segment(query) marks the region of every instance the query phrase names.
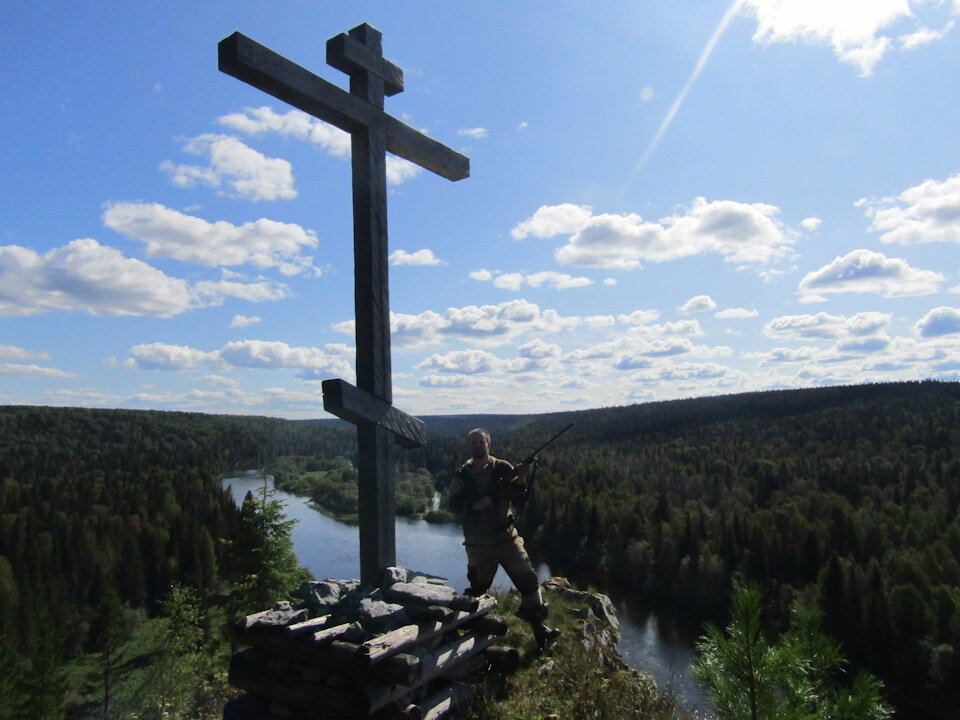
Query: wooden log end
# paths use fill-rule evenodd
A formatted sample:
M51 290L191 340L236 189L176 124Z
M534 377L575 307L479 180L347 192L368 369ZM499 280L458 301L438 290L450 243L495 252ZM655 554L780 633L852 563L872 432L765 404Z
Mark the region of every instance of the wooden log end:
M465 595L455 594L448 604L451 609L460 611L471 612L476 612L480 606L480 599L476 597Z
M378 682L391 685L402 685L408 687L419 686L423 680L424 672L422 660L415 655L407 653L399 653L372 668L368 673L370 678Z
M471 620L464 624L465 628L476 633L501 637L506 634L508 627L507 621L499 617L487 614L479 616Z

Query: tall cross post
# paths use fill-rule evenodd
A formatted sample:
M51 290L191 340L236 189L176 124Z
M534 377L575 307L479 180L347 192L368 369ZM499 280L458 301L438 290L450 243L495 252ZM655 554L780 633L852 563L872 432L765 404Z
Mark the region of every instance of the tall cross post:
M382 57L382 33L365 23L327 41L326 63L350 75L349 93L237 32L218 44L219 69L351 134L354 236L357 387L339 379L323 381L324 409L357 425L358 459L358 487L361 582L378 585L384 568L396 564L393 443L410 448L426 445L424 423L392 406L388 262L386 150L448 179L457 180L469 177L469 159L384 113L384 97L403 92L403 70Z

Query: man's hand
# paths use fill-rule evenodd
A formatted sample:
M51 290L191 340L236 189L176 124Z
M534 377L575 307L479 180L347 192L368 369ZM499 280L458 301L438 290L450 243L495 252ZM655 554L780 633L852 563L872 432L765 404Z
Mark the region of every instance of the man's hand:
M473 510L478 511L494 507L494 504L490 496L485 496L474 502L473 502L472 506Z
M522 462L515 466L513 472L514 478L517 482L524 483L526 475L530 469L530 463Z

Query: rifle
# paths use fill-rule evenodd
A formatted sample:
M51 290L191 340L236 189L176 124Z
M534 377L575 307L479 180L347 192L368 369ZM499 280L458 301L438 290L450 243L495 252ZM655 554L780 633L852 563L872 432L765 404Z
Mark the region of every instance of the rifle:
M530 455L525 458L521 463L533 468L526 485L526 489L520 501L515 505L517 518L522 511L532 490L532 485L538 460L538 455L572 427L575 423L571 422L539 447ZM505 476L497 478L489 492L490 498L495 498L504 490L505 486L517 477L516 467L514 471ZM469 508L475 498L472 491L465 489L464 505ZM515 520L506 526L512 525Z
M539 447L530 455L523 460L519 465L526 465L532 468L531 476L527 482L527 489L523 496L522 500L518 503L516 508L518 518L525 505L527 499L532 491L532 485L538 461L538 455L545 449L576 424L571 422ZM494 494L500 491L505 484L512 481L516 476L516 469L508 477L502 478L497 481L494 486Z
M521 464L525 464L529 465L537 462L537 456L547 447L557 440L562 435L576 424L572 422L566 426L554 435L529 456L523 460Z

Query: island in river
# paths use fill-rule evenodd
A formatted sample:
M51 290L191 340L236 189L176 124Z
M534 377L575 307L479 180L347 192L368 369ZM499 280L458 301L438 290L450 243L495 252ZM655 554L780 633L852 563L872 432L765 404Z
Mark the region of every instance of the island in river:
M276 488L297 496L308 498L315 509L327 516L347 524L356 524L358 519L358 503L357 472L351 461L344 457L330 458L311 457L299 455L284 455L273 460L263 470L274 477ZM428 470L422 468L414 470L402 469L397 471L395 483L396 516L412 519L422 519L432 523L453 523L454 515L439 507L439 498L434 479Z

